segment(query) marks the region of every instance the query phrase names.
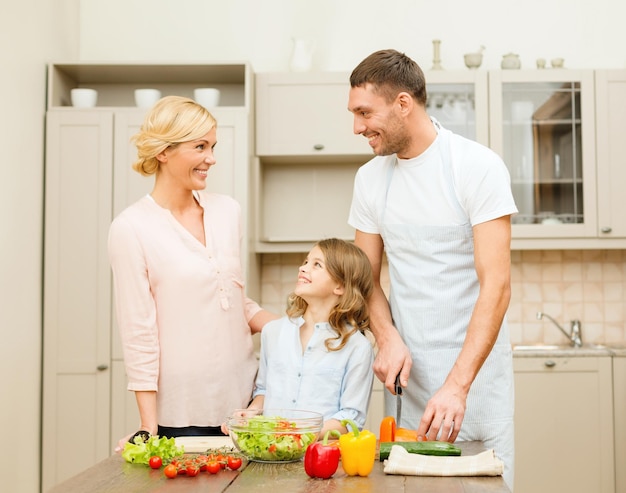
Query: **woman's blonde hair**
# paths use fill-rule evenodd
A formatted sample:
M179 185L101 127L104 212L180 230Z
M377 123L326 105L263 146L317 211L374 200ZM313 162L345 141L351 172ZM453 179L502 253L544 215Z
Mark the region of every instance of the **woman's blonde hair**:
M155 157L169 147L175 147L181 143L198 139L206 135L217 123L212 114L202 106L191 99L178 96L166 96L159 100L150 111L146 117L138 133L130 139L137 147L138 158L132 165L133 169L145 176L153 175L158 171L160 163Z
M368 258L362 250L353 244L336 238L320 240L316 245L324 255L326 269L333 280L342 284L345 292L340 296L338 301L331 311L328 322L338 335L325 340L325 344L328 350L332 351L342 349L353 334L358 330L363 331L369 330L369 314L367 304L374 288L372 269ZM291 317L297 317L304 314L308 305L304 299L293 293L289 296L287 314Z

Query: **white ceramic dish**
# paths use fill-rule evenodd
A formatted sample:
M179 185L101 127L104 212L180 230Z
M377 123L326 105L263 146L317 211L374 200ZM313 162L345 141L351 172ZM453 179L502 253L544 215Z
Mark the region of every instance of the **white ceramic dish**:
M93 89L87 88L73 88L70 92L71 101L73 106L79 108L91 108L96 106L97 100L97 91Z

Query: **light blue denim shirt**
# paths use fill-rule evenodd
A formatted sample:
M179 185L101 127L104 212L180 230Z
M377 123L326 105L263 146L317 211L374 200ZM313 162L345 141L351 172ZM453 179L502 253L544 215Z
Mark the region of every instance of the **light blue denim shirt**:
M306 349L302 351L299 328L304 322L303 318L292 319L285 317L267 324L262 330L260 363L254 395L264 395L264 409L299 409L319 412L324 415L324 420L335 419L353 419L360 429L364 426L373 380L373 351L372 344L365 336L358 332L351 336L345 346L340 351L328 351L324 344L325 340L336 335L328 323L318 323Z

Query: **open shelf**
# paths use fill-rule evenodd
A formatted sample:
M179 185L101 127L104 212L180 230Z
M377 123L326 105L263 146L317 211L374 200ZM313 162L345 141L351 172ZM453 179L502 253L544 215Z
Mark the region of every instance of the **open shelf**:
M252 74L249 65L243 62L209 64L203 63L145 63L141 62L109 63L72 63L51 63L48 68L48 89L47 100L48 108L71 107L70 92L72 88L89 87L98 91L98 107L134 107L134 90L140 88L155 88L160 90L163 96L175 94L192 98L194 89L200 87L215 87L221 91L220 106L230 106L251 107Z

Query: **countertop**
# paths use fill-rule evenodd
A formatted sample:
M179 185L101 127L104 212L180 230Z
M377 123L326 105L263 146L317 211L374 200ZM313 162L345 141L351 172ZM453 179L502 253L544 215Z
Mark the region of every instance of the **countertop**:
M468 493L511 493L502 477L435 477L386 475L383 471L383 463L377 461L371 474L367 477L348 477L340 467L330 480L311 479L306 475L302 462L282 464L269 464L249 462L239 471L224 470L214 475L204 472L195 477L179 477L167 480L162 470L151 470L148 466L126 463L120 455L116 454L62 483L53 488L49 493L141 493L158 492L173 493L177 492L192 493L196 492L257 493L295 492L308 493L354 492L363 493L392 492L396 493L420 491L435 493L463 492ZM456 442L465 455L473 455L485 450L481 442Z
M521 344L517 345L513 345L513 357L535 357L539 356L554 357L571 357L626 356L626 348L622 346L586 344L578 348L571 346L564 345L536 344Z

